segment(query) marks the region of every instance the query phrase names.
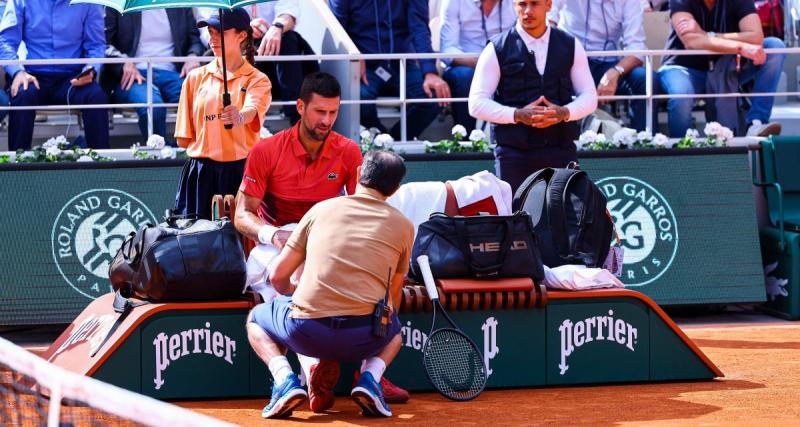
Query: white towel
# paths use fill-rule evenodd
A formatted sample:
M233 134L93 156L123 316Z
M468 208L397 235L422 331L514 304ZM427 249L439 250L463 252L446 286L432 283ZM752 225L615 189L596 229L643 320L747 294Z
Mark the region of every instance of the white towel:
M253 291L257 292L261 295L264 302L270 301L277 296L277 293L269 281L269 276L271 269L271 265L275 260L281 251L275 246L271 244L259 244L251 250L248 256L246 267L246 276L245 291L248 287ZM298 283L303 270L303 264L293 274L291 278L292 283ZM297 224L293 223L280 227L279 230L292 231L296 228Z
M427 221L433 212L444 212L447 195L446 185L442 182L428 181L430 182L413 182L404 184L386 201L397 209L414 224L415 233L421 223ZM488 171L482 171L473 175L467 176L451 182L459 209L491 197L495 203L498 215L510 215L512 198L511 188L509 184L501 180Z
M431 214L435 212L444 212L446 199L446 185L442 182L412 182L401 185L397 192L390 197L387 202L398 210L414 224L415 235L420 224L428 220Z
M512 211L512 203L513 197L510 184L498 178L493 174L485 170L469 176L463 177L451 182L459 208L462 208L491 197L496 205L498 215L511 215Z
M606 269L598 268L589 268L583 265L563 265L555 268L544 267L545 276L544 283L547 288L566 290L584 290L606 288L624 288L624 284L619 279Z

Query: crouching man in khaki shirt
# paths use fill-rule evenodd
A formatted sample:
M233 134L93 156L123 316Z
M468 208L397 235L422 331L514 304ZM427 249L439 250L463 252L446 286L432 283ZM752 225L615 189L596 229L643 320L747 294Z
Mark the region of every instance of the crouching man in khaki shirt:
M361 377L350 394L366 415L390 417L392 412L384 400L380 380L385 369L401 348L400 325L393 302L397 300L409 264L414 232L412 223L385 201L399 188L405 173L404 161L396 154L384 151L372 151L367 154L357 173L358 184L354 195L319 202L308 211L292 234L270 272L270 281L280 296L253 309L247 323L248 336L253 349L267 365L274 379L272 396L261 415L267 418L285 417L306 400L307 395L285 357L286 349L323 360L342 362L356 362L366 359L361 369ZM373 326L375 306L382 303L389 306L383 337L375 334ZM289 281L291 275L303 261L306 267L296 288Z

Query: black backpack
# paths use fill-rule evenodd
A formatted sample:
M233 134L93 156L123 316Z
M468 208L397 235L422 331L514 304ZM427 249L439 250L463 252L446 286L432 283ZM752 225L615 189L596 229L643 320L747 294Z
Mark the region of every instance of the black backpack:
M607 200L605 196L583 170L546 168L538 171L527 178L516 191L513 200L513 211L523 210L531 216L543 263L551 268L567 264L582 264L588 267L602 267L608 255L614 230L614 226L606 207Z

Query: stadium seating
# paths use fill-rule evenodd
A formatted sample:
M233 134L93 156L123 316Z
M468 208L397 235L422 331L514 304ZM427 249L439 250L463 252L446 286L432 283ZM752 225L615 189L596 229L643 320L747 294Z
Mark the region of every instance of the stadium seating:
M800 319L800 170L797 166L797 159L800 159L800 137L779 137L773 136L760 144L759 168L753 167L753 184L764 188L770 225L762 228L760 233L763 258L767 280L767 309L775 314L793 319ZM761 170L762 179L758 180L757 169Z

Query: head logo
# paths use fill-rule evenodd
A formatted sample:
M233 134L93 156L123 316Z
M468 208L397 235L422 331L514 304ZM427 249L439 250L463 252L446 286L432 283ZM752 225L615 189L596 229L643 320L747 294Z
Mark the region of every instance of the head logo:
M624 252L624 265L621 280L629 287L643 286L653 282L666 272L673 262L677 253L678 241L678 231L676 219L671 207L663 195L650 185L638 179L630 177L609 177L598 180L597 184L608 199L607 205L619 233L623 240Z
M130 194L114 189L96 189L81 193L69 200L60 211L54 222L51 234L52 253L54 261L63 278L79 293L89 298L95 298L109 291L108 284L108 268L113 258L129 233L148 223L156 223L155 217L146 205Z

